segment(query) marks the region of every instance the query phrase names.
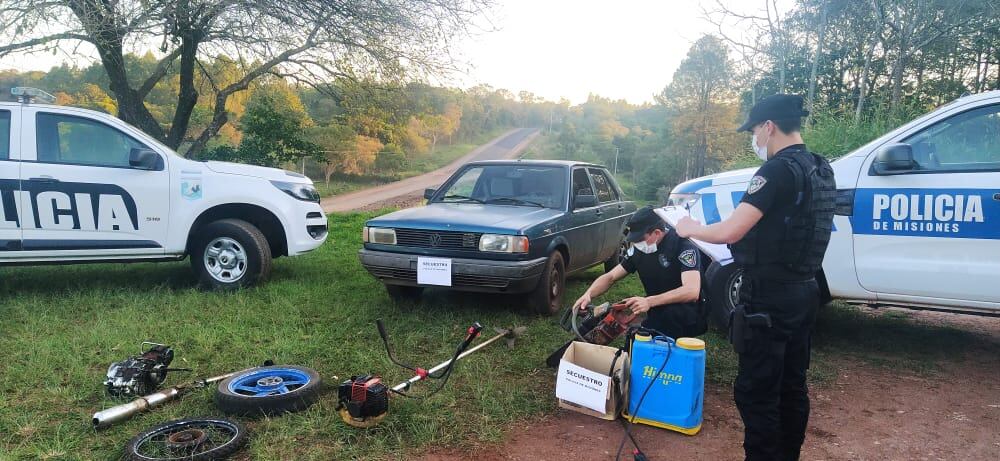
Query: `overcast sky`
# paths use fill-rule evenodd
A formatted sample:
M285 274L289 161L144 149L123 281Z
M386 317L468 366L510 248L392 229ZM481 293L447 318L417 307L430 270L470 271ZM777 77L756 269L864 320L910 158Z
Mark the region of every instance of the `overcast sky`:
M694 41L703 34L715 31L715 26L703 20L699 0L619 0L615 1L547 0L504 0L496 13L498 31L474 37L463 47L464 57L473 67L467 76L461 78L466 84L483 83L513 91L527 90L552 101L564 97L575 103L584 102L589 92L616 99L625 99L633 103L652 102L652 95L662 90ZM709 7L715 3L710 0L704 0Z
M455 53L468 67L468 71L454 76L446 83L452 86L468 87L481 82L516 93L524 89L551 101L564 97L575 104L585 101L589 92L634 103L649 102L667 84L692 43L703 34L715 32L717 28L703 19L701 5L714 6L714 0L499 0L493 19L495 31L480 33L462 43ZM65 59L65 55L42 54L29 57L3 58L0 62L0 69L45 70ZM734 9L751 10L762 4L762 0L727 0ZM788 4L791 0L782 0L779 4Z

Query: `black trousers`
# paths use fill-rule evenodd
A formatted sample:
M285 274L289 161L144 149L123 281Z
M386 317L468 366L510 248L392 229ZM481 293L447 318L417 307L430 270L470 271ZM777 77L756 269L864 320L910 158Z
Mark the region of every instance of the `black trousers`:
M643 327L656 330L674 339L685 337L695 337L704 334L707 330L707 320L701 312L701 307L694 303L685 303L650 307L646 318L642 323Z
M734 388L735 401L745 426L744 450L748 461L769 460L798 460L801 446L804 440L810 408L805 374L810 362L811 333L819 303L818 285L814 279L798 282L778 281L745 277L739 298L748 305L747 313L768 313L772 320L772 328L760 327L754 329L744 352L739 357L739 369Z

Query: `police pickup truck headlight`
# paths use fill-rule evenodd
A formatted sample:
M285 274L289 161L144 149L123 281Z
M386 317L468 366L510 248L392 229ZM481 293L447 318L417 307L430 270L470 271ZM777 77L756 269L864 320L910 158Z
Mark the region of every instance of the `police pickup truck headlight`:
M529 244L528 237L522 236L489 234L485 234L480 237L479 247L479 251L490 252L515 253L524 253L528 252Z
M270 181L275 187L296 199L304 201L319 203L320 201L320 197L314 186L309 184L285 182L281 181Z
M394 245L397 243L395 230L388 228L364 227L363 230L363 242L368 243Z
M689 210L700 198L700 194L694 193L671 193L668 198L667 206L672 206L681 207Z

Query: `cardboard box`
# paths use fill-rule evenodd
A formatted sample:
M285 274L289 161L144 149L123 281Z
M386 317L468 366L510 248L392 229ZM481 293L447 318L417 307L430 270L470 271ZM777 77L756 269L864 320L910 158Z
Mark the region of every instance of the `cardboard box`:
M616 390L611 379L616 376L623 387L626 380L628 353L623 351L617 361L614 360L617 348L580 342L573 342L563 355L557 374L556 393L560 407L606 420L613 420L618 417L617 410L622 397ZM609 374L613 361L615 370Z

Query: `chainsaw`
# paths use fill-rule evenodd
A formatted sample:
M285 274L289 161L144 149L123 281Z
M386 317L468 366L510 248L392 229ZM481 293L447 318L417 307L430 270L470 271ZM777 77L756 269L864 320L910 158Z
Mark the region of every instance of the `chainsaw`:
M512 347L515 339L525 331L526 327L517 327L509 329L496 329L496 335L470 348L471 344L480 334L484 327L477 322L467 329L466 336L456 349L451 358L429 369L409 365L398 360L389 342L387 330L381 320L377 320L376 324L390 360L395 364L413 372L414 376L392 387L387 386L380 375L373 374L355 375L344 381L338 386L338 404L336 408L344 422L353 427L366 428L374 426L383 420L389 411L389 394L393 394L410 398L426 398L440 391L447 382L457 361L501 339L507 339L508 347ZM423 395L414 395L409 392L413 384L428 379L441 380L437 387L428 393Z
M600 345L607 345L627 331L639 315L631 311L625 303L604 303L596 306L588 305L586 309L569 308L560 320L562 327L576 336L575 340L571 340L555 351L547 358L546 363L549 367L556 368L566 350L572 342L576 340Z

